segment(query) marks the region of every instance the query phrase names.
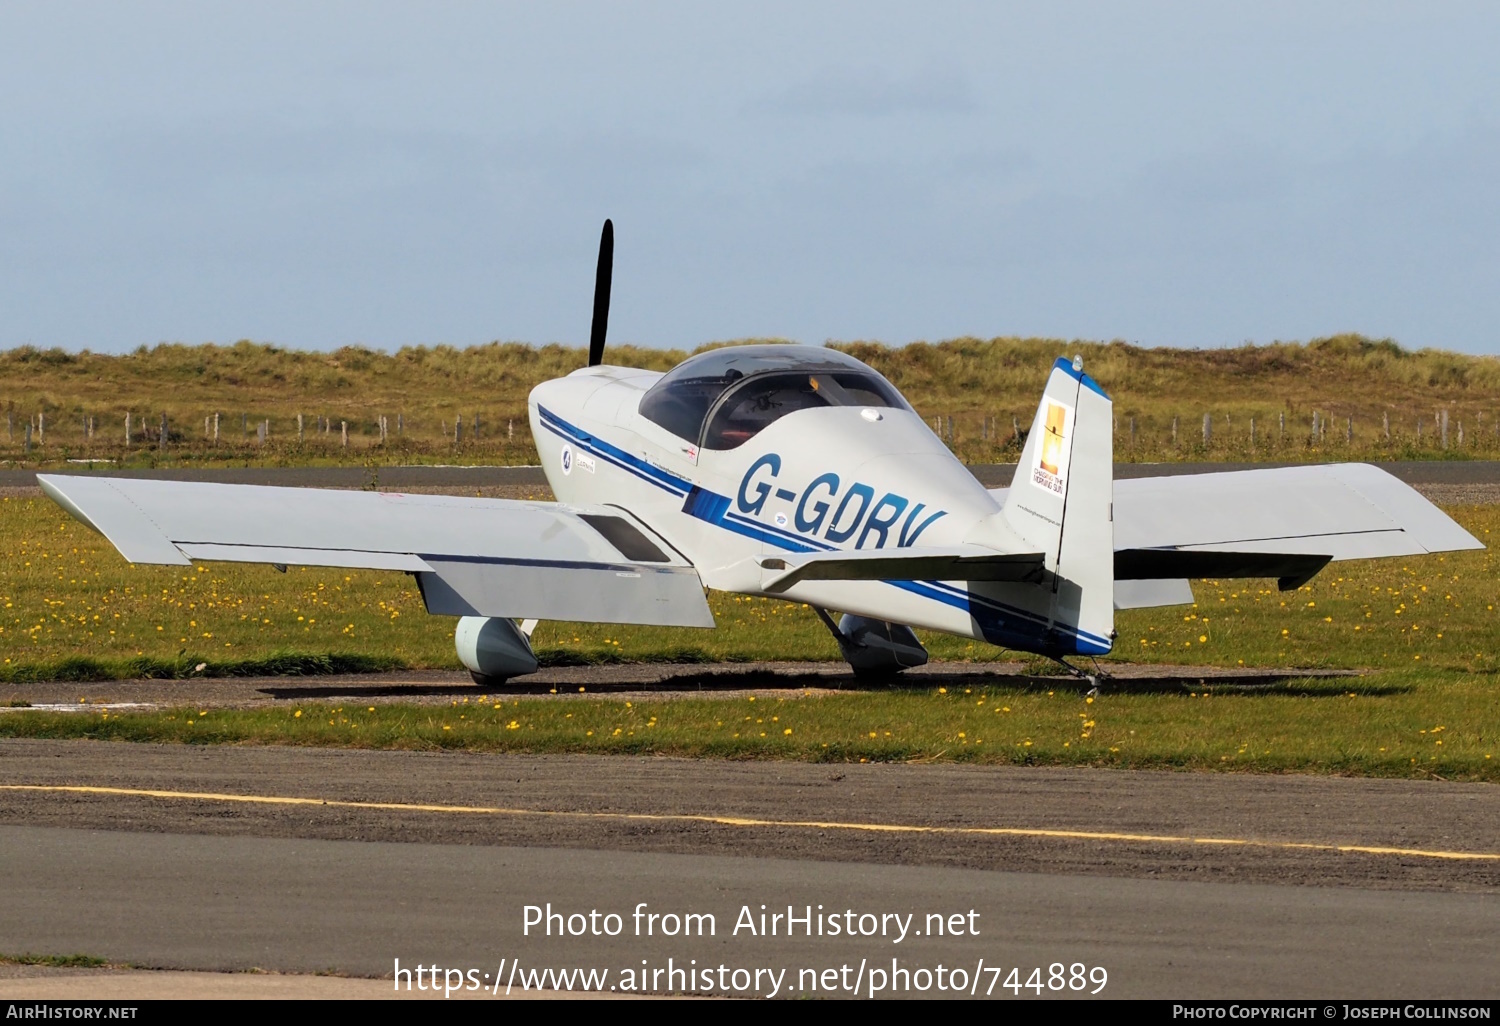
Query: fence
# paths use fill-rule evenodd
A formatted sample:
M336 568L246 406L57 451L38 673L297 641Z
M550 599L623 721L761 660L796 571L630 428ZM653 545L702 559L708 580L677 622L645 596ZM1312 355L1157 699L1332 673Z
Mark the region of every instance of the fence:
M4 447L12 460L119 459L154 452L155 457L388 459L458 454L513 464L535 462L535 450L524 410L477 410L413 417L404 411L333 410L266 413L262 411L129 411L43 410L22 414L12 404L6 412ZM1116 458L1126 460L1243 460L1500 456L1500 414L1481 407L1359 410L1333 403L1315 409L1116 410L1113 427ZM934 433L967 462L1007 462L1018 457L1035 410L923 414Z
M25 415L12 406L6 413L4 444L10 455L36 460L121 458L136 454L237 457L254 455L359 457L414 456L459 452L505 457L532 454L531 458L512 462L534 462L534 448L525 411L506 410L453 412L446 416L413 419L404 412L324 411L268 414L248 411L127 411L123 413L45 410Z

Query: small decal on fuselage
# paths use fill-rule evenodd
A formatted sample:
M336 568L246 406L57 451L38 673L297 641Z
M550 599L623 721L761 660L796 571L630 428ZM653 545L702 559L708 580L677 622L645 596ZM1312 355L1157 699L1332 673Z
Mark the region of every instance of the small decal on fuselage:
M565 445L561 448L560 459L560 463L563 474L566 476L571 474L574 464L574 454L571 446Z
M783 464L778 453L767 453L754 461L741 480L734 502L739 513L760 518L770 497L793 504L791 511L776 511L772 517L778 526L785 526L790 522L796 533L837 545L858 548L911 547L928 527L948 513L943 510L930 511L926 504L889 491L878 497L875 488L857 480L844 487L838 474L830 472L819 475L799 491L782 487L777 479Z

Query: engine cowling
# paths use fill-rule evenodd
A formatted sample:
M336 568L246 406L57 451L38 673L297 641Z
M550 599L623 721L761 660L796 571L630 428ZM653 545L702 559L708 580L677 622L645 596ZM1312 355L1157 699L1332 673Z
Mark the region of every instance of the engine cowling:
M508 618L467 616L460 618L455 631L455 646L458 657L478 685L500 684L513 677L533 673L538 669L538 663L527 636L516 622Z
M928 653L918 640L910 627L851 614L844 614L839 621L839 643L843 656L858 676L884 676L894 674L912 667L923 665L928 661Z

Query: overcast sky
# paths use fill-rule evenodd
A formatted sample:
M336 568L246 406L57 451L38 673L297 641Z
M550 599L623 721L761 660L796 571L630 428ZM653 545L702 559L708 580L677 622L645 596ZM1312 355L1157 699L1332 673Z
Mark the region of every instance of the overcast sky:
M1210 346L1358 331L1420 346L1500 353L1500 3L1272 3L671 3L28 3L6 0L0 7L0 343L121 351L143 343L257 340L299 347L586 340L598 229L607 215L618 232L611 340L684 347L724 338L932 340L964 334L1122 338L1150 345Z

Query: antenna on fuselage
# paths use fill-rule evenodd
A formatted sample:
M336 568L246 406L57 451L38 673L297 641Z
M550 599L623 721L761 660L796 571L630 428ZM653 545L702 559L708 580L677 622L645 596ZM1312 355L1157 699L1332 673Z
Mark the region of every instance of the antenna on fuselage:
M607 218L603 226L599 247L589 348L588 366L592 367L601 364L605 345L610 301L614 241L612 221Z

